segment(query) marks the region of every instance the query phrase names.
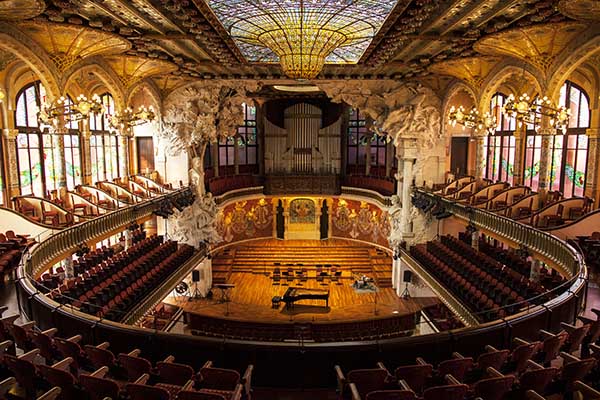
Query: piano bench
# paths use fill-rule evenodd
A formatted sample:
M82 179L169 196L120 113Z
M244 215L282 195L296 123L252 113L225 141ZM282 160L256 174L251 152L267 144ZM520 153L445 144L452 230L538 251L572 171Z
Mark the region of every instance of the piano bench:
M277 309L279 309L280 305L280 304L282 300L281 296L274 296L272 299L272 308Z

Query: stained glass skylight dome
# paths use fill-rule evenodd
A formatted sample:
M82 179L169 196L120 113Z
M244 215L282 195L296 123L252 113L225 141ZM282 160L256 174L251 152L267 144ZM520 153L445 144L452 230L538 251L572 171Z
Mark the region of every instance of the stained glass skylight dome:
M285 74L290 78L303 79L311 79L317 76L325 63L343 64L354 63L358 61L396 4L397 0L207 0L209 5L249 62L275 62L279 61Z

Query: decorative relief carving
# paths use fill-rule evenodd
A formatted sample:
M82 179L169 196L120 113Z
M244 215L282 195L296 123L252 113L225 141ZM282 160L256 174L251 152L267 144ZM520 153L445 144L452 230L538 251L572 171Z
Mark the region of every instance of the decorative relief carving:
M0 71L2 71L6 69L10 63L16 60L16 56L12 53L7 51L4 51L0 50Z
M332 217L333 227L333 235L372 242L387 246L387 238L390 232L389 218L388 212L364 201L361 202L352 200L338 199L334 204Z
M167 98L165 106L165 113L161 135L167 142L167 152L172 155L176 155L182 151L186 151L189 147L209 142L215 142L221 137L235 135L238 126L243 124L243 115L240 111L242 104L251 102L247 93L257 91L260 86L260 82L224 82L223 84L209 83L197 84L177 90Z
M175 210L173 215L169 217L169 234L171 238L181 243L185 243L198 248L199 244L204 241L212 244L220 242L221 238L215 226L218 210L211 193L207 193L206 195L197 197L194 203L180 212Z
M345 81L341 82L326 82L318 85L335 102L343 102L359 109L375 121L375 126L378 131L384 132L392 137L395 144L399 144L400 139L407 137L418 138L420 146L430 148L436 143L441 133L440 101L432 90L419 84L408 84L391 81Z

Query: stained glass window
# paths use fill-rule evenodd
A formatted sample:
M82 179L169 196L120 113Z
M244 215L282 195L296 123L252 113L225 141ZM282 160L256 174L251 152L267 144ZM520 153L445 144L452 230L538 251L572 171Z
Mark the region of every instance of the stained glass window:
M514 133L516 122L514 118L508 118L502 114L502 107L506 100L507 96L501 93L496 93L491 100L490 111L497 119L497 126L494 135L487 136L484 148L487 155L486 173L485 177L494 181L503 181L512 184L514 175L515 145L515 140Z
M42 103L45 99L46 94L44 86L38 81L24 87L17 95L15 118L15 124L16 128L19 132L16 139L19 180L20 191L22 195L34 195L40 197L44 197L46 190L46 186L44 173L45 171L52 180L53 174L53 169L52 160L49 160L47 168L44 164L44 160L42 150L42 135L39 129L37 118L37 111ZM54 181L51 181L49 191L53 188Z
M65 166L66 170L65 172L67 184L67 188L73 191L75 186L82 184L81 158L80 137L78 134L69 134L64 136L65 158Z
M118 140L115 134L109 131L109 117L115 113L114 99L108 92L100 96L105 112L101 115L90 115L90 129L91 133L90 140L92 178L95 182L107 180L111 180L119 176Z
M542 139L541 135L537 135L534 131L528 131L526 136L525 157L525 162L523 174L523 184L530 187L533 191L537 191L539 186L539 170L541 158L541 145Z
M230 35L244 56L251 62L278 62L278 54L287 52L297 42L314 43L310 48L317 54L321 47L326 47L340 35L344 37L342 41L326 58L327 63L354 63L358 61L396 4L397 0L330 1L318 0L292 2L287 0L233 0L227 1L209 0L208 4ZM291 40L280 40L283 36ZM298 37L296 41L290 39Z
M234 137L220 138L218 146L219 150L218 154L219 160L219 166L231 166L235 165L235 160L234 155L237 150L238 165L241 166L257 165L257 150L258 146L257 137L256 112L255 107L243 104L241 110L244 114L244 123L238 127L237 133Z
M583 90L572 82L566 81L562 87L560 93L559 105L564 106L571 110L571 115L568 128L565 135L558 134L553 137L549 189L562 192L564 197L585 196L588 148L588 138L585 131L589 126L590 118L589 97Z
M359 109L351 108L349 117L347 143L348 154L347 161L348 172L364 173L364 168L361 170L355 167L366 165L366 144L369 139L370 135L366 126L366 117L361 113Z

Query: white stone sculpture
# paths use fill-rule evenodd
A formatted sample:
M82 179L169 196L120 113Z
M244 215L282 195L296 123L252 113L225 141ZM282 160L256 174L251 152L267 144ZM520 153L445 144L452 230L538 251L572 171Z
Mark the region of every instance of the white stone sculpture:
M199 248L200 243L207 242L210 244L217 243L222 240L215 227L218 208L210 192L202 196L198 196L193 204L180 212L175 210L173 215L169 217L168 223L169 235L173 240Z
M402 207L399 195L391 195L391 201L392 205L388 209L389 220L390 226L390 234L388 240L392 248L397 248L403 240L402 230L401 223L401 215Z
M197 196L200 197L204 196L205 192L204 176L203 163L202 159L199 157L194 157L192 160L192 167L189 171L189 180L195 191Z

